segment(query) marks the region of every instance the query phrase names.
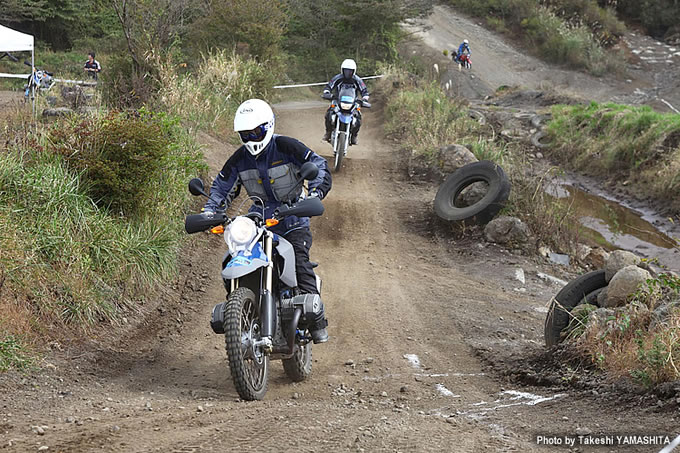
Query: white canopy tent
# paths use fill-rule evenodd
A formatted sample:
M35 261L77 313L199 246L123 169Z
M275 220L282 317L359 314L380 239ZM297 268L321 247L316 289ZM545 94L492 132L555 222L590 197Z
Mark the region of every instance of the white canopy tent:
M0 53L8 52L29 51L31 52L31 67L33 71L34 65L34 36L20 32L4 26L0 25ZM4 74L0 73L0 77L24 78L28 78L30 74Z

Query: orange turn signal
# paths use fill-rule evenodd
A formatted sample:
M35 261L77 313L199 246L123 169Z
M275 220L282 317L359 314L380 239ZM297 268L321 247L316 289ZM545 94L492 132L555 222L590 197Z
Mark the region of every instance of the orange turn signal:
M266 222L266 226L268 227L272 227L279 224L279 220L275 219L271 218L273 219L267 219Z
M219 225L214 227L209 231L214 234L223 234L225 230L223 225Z

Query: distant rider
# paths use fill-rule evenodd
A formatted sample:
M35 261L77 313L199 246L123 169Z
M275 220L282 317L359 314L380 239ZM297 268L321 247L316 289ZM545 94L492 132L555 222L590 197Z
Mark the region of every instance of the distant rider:
M468 57L471 57L471 51L469 45L469 41L465 38L462 43L460 45L458 49L457 53L454 57L454 61L460 63L460 56L463 55L463 51L467 52Z
M261 199L264 204L266 218L272 218L275 210L284 202L295 201L303 197L302 188L290 192L297 183L296 175L300 167L307 162L313 162L319 169L318 177L308 183L308 196L324 198L331 189L332 181L326 160L294 138L274 134L275 117L271 108L264 100L252 99L240 104L234 119L234 128L243 143L226 162L212 184L209 198L203 210L203 216L212 217L219 207L228 207L244 186L249 196ZM318 294L315 274L309 260L309 252L312 242L309 217L288 216L280 223L269 230L287 239L292 244L295 253L298 288L302 294ZM314 343L325 343L328 339L323 303L315 325L308 327ZM262 206L257 200L250 210L261 212Z
M348 84L354 85L356 90L360 93L364 101L368 101L369 95L366 85L360 77L356 75L357 65L353 59L345 59L341 65L341 73L333 77L324 87L324 94L329 94L337 98L339 85ZM330 141L332 131L334 126L332 122L332 116L333 110L330 106L325 115L325 134L322 140ZM358 144L358 133L361 126L361 112L356 112L356 121L353 121L353 125L350 130L351 140L352 145Z

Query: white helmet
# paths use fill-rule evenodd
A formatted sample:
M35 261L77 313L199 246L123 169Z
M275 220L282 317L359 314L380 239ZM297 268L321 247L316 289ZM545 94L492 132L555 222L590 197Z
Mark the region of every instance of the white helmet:
M342 62L341 67L341 72L345 78L349 79L354 77L353 76L355 75L357 67L356 62L352 59L346 59Z
M465 44L469 44L469 43L468 39L464 39L463 43Z
M234 120L234 130L239 133L240 139L248 151L255 157L264 150L271 141L274 131L275 120L273 112L271 108L265 101L258 99L251 99L244 102L238 107Z

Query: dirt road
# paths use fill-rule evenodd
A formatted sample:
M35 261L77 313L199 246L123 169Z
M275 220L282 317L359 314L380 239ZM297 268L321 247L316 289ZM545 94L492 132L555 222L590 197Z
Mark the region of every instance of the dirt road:
M93 345L65 349L56 344L42 371L25 376L11 373L0 376L0 451L13 451L104 452L287 451L438 451L472 452L593 451L590 447L537 446L537 435L670 434L678 428L677 412L657 405L655 400L613 391L610 383L574 390L559 386L528 387L506 380L513 358L537 356L542 348L542 328L546 303L560 287L541 277L544 272L566 278L561 272L524 255L465 240L453 241L447 231L431 219L434 188L406 177L396 145L384 140L379 101L373 111L367 112L359 146L350 148L342 173L335 174L324 217L313 220L314 240L312 259L319 261L330 325L331 342L315 347L313 378L301 384L289 384L277 363L273 364L269 392L263 402L240 402L231 384L222 337L211 333L207 322L213 305L225 297L217 267L225 247L220 237L197 236L181 257L182 275L160 300L149 302L145 324L129 329L122 338L100 337ZM325 103L288 103L277 107L277 132L296 137L329 158L329 146L320 141ZM204 136L208 161L214 174L233 149ZM610 446L595 451L656 451L660 448Z
M510 357L514 351L539 350L545 303L557 288L537 277L538 266L530 259L488 246L453 243L431 220L432 189L405 180L394 147L382 140L380 111L367 114L360 145L351 149L343 171L336 175L323 218L315 219L312 258L320 262L332 338L328 344L314 347L314 375L308 382L292 385L275 363L269 392L264 402L238 402L229 377L222 337L212 334L207 323L212 305L224 297L216 268L224 246L220 238L200 236L183 259L183 276L148 318L148 324L132 330L118 342L100 341L98 349L73 358L56 350L43 372L30 376L4 375L0 386L0 450L26 452L48 446L50 451L175 451L288 451L294 448L309 451L554 451L552 447L537 447L534 436L544 434L669 432L677 427L676 414L656 413L656 407L635 407L638 400L618 402L603 388L599 396L553 388L517 387L499 379L499 372L478 358L480 354ZM291 104L277 110L279 132L296 136L328 157L328 146L319 142L324 104ZM206 151L213 170L232 151L213 141ZM518 267L526 273L526 285L515 279Z
M443 5L436 5L432 15L425 19L411 24L406 27L411 33L421 38L430 51L430 56L439 60L443 68L451 69L453 63L443 58L442 51L456 49L464 39L469 39L472 52L473 70L462 81L456 71L451 72L444 79L451 78L460 95L473 99L483 96L504 85L540 90L553 89L560 93L590 101L636 104L649 104L662 111L671 111L675 108L680 109L680 50L638 33L628 32L621 43L632 57L626 64L626 74L617 77L610 74L597 78L584 73L556 67L531 56L526 51L511 44L502 36L484 28L481 23L463 15Z

